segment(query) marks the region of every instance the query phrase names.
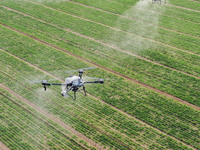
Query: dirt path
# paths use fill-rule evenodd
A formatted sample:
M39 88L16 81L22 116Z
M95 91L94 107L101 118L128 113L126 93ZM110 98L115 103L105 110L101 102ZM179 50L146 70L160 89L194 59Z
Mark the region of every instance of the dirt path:
M162 95L166 95L165 96L173 99L182 103L191 107L195 109L200 110L200 107L196 106L185 101L170 94L162 91L151 86L141 82L137 80L122 74L118 72L114 71L110 69L95 63L80 56L65 50L61 48L46 42L42 40L32 36L28 34L21 31L19 31L13 28L8 26L1 23L0 24L14 31L22 34L29 37L41 42L42 43L50 46L54 48L62 51L81 60L89 63L94 65L107 71L124 78L140 85L147 88L152 90Z
M14 96L21 100L27 105L30 107L35 109L36 111L45 116L49 119L60 125L62 127L74 134L81 139L87 142L89 145L98 149L102 149L103 150L104 148L98 144L81 133L77 131L73 128L66 124L58 118L54 116L46 111L42 109L33 103L19 95L4 85L2 84L0 84L1 89L2 88L13 95Z
M144 121L134 117L134 116L131 115L118 108L117 107L106 102L97 97L96 97L93 95L89 93L88 92L88 96L90 96L100 101L100 102L110 106L112 108L117 111L118 111L123 114L138 121L144 125L147 125L145 126L150 127L163 134L170 137L175 140L188 146L193 149L196 149L187 144L172 136L162 131L157 128L150 125L145 122ZM16 56L8 52L7 53L9 54L17 59L18 59L24 62L25 63L26 63L32 67L33 67L38 70L39 70L44 73L49 75L53 78L57 78L57 77L53 75L38 67ZM58 78L58 79L60 82L64 82L64 80ZM1 50L5 52L7 51L0 49ZM10 89L6 87L8 91ZM17 93L12 92L15 94ZM1 88L1 83L0 86Z
M0 5L0 6L10 10L25 15L23 16L28 16L32 18L42 22L56 27L60 29L62 29L66 31L74 34L85 38L93 41L103 45L107 47L109 47L119 51L123 53L125 53L138 58L152 63L158 65L162 66L163 67L177 71L186 75L191 76L195 78L200 79L200 77L187 73L177 69L173 68L169 66L164 65L154 61L148 59L138 55L125 50L119 48L112 45L110 45L99 40L97 40L95 39L81 34L73 31L69 29L63 28L60 27L51 23L49 23L40 19L34 17L27 14L25 14L21 12L7 7ZM185 51L185 52L195 55L200 56L200 55L199 55ZM182 51L184 50L179 49ZM175 47L170 47L173 48ZM3 23L2 25L4 25Z
M0 150L10 150L5 144L0 141Z

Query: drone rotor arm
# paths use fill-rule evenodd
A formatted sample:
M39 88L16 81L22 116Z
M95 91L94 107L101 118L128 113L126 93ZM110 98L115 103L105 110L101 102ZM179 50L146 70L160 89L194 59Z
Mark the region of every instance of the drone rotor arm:
M65 85L67 84L55 83L42 83L42 85L50 86L55 85L60 85L58 86Z
M45 92L47 88L46 86L58 85L63 86L61 85L65 85L67 84L54 83L50 83L42 82L42 84L44 87Z
M91 67L87 68L83 68L76 70L69 70L65 72L67 73L71 73L82 70L83 71L92 69L96 69L98 67Z
M99 80L97 81L90 81L84 82L85 84L90 83L98 83L103 84L104 82L104 80Z

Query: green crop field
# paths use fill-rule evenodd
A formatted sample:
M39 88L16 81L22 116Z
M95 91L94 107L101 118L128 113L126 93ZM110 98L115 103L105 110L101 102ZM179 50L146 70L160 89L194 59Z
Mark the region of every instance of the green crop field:
M69 149L75 150L84 149L134 149L159 149L171 149L175 150L200 149L200 0L168 0L160 5L149 0L0 0L0 96L0 149L26 150L58 149L62 150ZM96 66L98 68L85 71L83 76L88 76L106 79L104 84L86 85L87 97L78 92L76 101L69 97L62 97L61 93L62 89L58 86L47 87L46 92L40 83L31 83L32 81L47 80L54 80L53 83L64 83L69 74L65 71Z

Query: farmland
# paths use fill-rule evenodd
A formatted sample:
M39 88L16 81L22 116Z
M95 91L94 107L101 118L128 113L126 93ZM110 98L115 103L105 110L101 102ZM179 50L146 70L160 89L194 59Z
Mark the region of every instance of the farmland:
M127 0L68 0L0 0L0 33L1 37L0 44L0 87L1 91L0 112L0 149L2 143L10 149L200 149L200 43L200 6L199 1L182 0L174 0L162 5L154 5L147 1ZM44 92L40 84L29 84L29 81L48 79L55 79L55 82L63 83L66 76L66 70L71 70L95 66L99 68L85 72L86 76L110 79L102 85L93 85L85 87L88 93L87 98L78 93L77 100L61 97L61 88L53 85Z

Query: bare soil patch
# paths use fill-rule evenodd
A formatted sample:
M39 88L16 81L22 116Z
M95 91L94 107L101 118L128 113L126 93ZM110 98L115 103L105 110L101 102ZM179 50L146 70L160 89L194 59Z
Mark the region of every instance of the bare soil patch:
M0 141L0 150L10 150L5 144Z

